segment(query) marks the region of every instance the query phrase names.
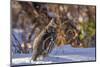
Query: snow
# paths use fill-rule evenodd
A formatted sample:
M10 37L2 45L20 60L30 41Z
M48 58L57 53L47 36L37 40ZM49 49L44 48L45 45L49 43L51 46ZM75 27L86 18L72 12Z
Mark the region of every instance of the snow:
M31 58L32 54L13 54L12 59L12 65L20 65L35 64L41 64L56 63L69 62L84 61L95 61L96 60L95 57L95 48L74 48L69 45L64 45L66 46L59 47L55 47L52 51L47 57L43 58L43 60L39 61L31 61Z

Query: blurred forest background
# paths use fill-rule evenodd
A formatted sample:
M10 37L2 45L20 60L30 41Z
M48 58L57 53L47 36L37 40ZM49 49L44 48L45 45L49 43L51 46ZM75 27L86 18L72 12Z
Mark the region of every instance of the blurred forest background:
M43 29L48 25L52 18L54 21L56 25L56 37L55 42L57 45L58 46L66 45L70 44L73 47L78 48L82 48L95 47L96 45L96 8L95 6L87 5L81 5L63 4L54 4L46 3L28 2L24 2L12 0L11 3L11 35L12 45L17 51L15 52L22 53L30 53L28 52L32 51L32 47L34 39L38 36ZM16 34L17 32L17 35L21 34L20 37L17 37Z

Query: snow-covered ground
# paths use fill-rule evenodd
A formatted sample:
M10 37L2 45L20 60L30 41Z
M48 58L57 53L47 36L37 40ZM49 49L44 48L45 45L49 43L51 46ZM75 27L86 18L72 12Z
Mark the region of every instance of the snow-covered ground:
M30 63L30 61L32 54L13 54L12 59L12 65L20 65L35 64L41 64L56 63L69 62L84 61L91 61L96 60L95 57L95 48L74 48L69 45L64 45L66 46L59 47L55 47L49 55L42 60L40 61L33 61L35 62L31 61Z

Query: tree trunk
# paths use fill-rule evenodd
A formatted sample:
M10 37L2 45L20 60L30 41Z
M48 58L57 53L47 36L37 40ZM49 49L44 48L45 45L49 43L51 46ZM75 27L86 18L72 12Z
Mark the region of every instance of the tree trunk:
M43 44L42 46L43 41L43 37L44 37L46 32L50 27L54 25L53 22L53 18L50 22L40 33L34 40L33 45L33 52L32 59L33 61L37 60L38 57L41 57L39 56L43 54L41 54L43 50L42 49Z

